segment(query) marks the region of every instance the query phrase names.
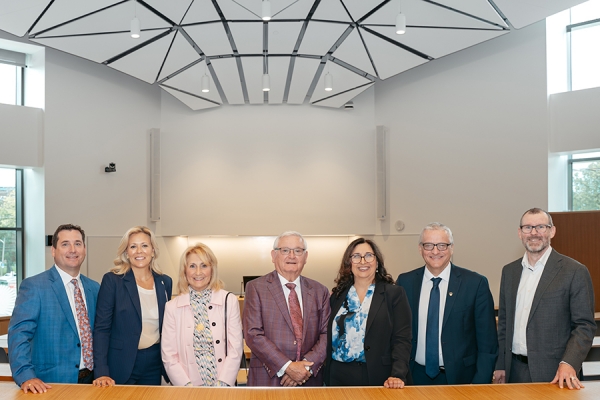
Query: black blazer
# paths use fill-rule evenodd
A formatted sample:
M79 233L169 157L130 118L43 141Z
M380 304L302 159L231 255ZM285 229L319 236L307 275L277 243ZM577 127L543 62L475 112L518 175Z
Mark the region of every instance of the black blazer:
M375 287L367 320L364 347L366 361L369 377L369 386L382 386L389 377L398 377L406 383L410 379L408 365L411 352L411 312L404 288L383 282L377 282ZM333 294L330 298L331 312L328 325L327 344L327 356L325 370L325 383L329 386L331 359L332 361L332 328L335 317L347 296L349 288L336 297Z
M118 385L128 381L134 366L139 340L142 330L142 324L141 305L133 271L131 269L123 275L119 275L109 272L104 275L99 291L96 312L96 320L94 328L94 373L96 378L102 376L110 376ZM170 299L172 291L172 279L166 275L160 275L153 272L155 290L157 298L159 313L159 332L162 332L162 327L165 304Z

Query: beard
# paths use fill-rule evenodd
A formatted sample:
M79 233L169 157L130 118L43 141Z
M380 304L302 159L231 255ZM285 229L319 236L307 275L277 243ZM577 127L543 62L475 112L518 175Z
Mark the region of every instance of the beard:
M528 252L533 253L540 253L546 250L550 244L550 241L545 238L541 236L537 236L533 237L530 237L523 241L525 247ZM535 244L529 243L532 239L536 240Z

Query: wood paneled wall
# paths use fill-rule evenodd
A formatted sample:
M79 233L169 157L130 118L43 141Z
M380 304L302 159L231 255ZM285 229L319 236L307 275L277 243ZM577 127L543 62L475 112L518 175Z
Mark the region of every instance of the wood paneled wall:
M553 223L556 227L556 234L551 243L552 247L559 252L577 260L588 267L593 282L595 295L595 310L600 312L600 211L586 211L584 212L552 212Z

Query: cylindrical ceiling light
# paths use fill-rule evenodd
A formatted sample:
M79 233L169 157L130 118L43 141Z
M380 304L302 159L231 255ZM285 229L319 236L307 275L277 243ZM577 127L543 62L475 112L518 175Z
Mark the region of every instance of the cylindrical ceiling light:
M332 91L333 89L333 76L328 72L327 72L324 78L324 90L327 91Z
M271 18L271 4L269 0L262 0L262 9L261 16L264 22L265 21L269 21Z
M263 91L270 91L270 77L268 73L262 75L262 83Z
M406 19L405 15L400 12L397 16L396 19L396 26L395 24L396 30L396 34L405 34L406 30Z
M131 37L135 39L141 38L140 37L140 23L139 18L135 17L131 20L130 29Z
M206 74L206 73L202 76L201 81L201 91L204 93L208 93L210 90L210 83L209 78Z

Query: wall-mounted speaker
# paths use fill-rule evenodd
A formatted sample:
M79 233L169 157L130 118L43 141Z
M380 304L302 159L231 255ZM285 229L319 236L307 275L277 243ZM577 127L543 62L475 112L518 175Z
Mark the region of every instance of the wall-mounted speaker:
M160 130L155 128L149 130L150 136L150 220L154 222L160 220L160 205L161 201L160 192L161 183L160 168Z
M376 127L376 196L377 218L380 220L385 220L387 215L387 168L386 145L386 139L388 128L380 125Z

